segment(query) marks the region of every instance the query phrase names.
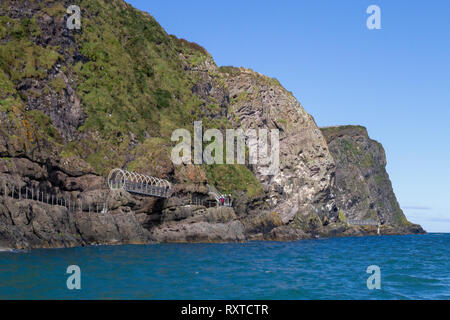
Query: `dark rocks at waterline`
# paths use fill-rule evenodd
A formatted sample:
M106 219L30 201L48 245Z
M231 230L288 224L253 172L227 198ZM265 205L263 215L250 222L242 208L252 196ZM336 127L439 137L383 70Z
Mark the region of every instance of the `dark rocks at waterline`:
M53 206L29 200L18 201L10 198L0 198L0 247L19 249L71 247L78 246L112 244L141 244L151 242L153 239L149 231L142 227L134 213L126 212L113 214L105 213L91 213L85 212L71 213L66 208L59 206Z

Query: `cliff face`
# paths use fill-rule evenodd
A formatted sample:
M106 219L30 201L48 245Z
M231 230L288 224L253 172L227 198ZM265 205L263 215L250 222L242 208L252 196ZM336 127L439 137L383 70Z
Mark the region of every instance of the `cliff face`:
M399 231L406 230L413 232L423 232L420 227L408 222L399 205L393 190L386 168L386 157L385 152L381 144L369 138L366 128L359 126L342 126L338 127L330 127L321 129L325 137L332 155L336 163L336 179L333 190L337 207L343 212L348 219L361 220L368 219L378 221L383 225Z
M333 214L334 205L330 195L330 190L334 173L334 162L329 152L325 141L312 116L307 113L293 95L280 85L277 80L269 78L250 70L231 68L223 68L226 75L226 83L230 93L231 101L231 115L238 119L243 129L278 129L280 142L280 170L276 175L272 176L261 175L256 169L256 174L259 180L268 187L268 195L272 204L271 209L279 213L282 220L285 224L290 223L296 215L305 216L312 214L317 214L321 217L329 216Z
M362 201L360 207L351 210L343 194L334 199L335 162L321 131L295 98L276 81L250 70L226 67L218 68L206 50L194 43L168 35L152 17L133 8L121 0L45 1L24 1L4 0L0 6L0 209L0 247L22 248L74 246L94 244L144 243L155 241L193 242L198 241L241 241L249 239L294 240L320 235L365 234L360 229L346 226L338 217L339 204L356 214L373 200ZM203 129L215 128L223 131L230 128L257 129L280 129L280 171L274 176L263 175L254 165L173 165L169 155L174 144L171 140L172 131L181 127L192 131L194 121L203 121ZM112 192L107 188L105 179L108 171L116 167L168 179L175 185L174 196L167 200L139 197L123 192ZM81 201L84 207L74 212L62 206L49 205L36 201L2 196L5 188L10 191L19 188L39 191L75 202ZM207 184L216 186L221 192L232 194L235 200L233 209L207 208L201 204L209 199ZM65 9L74 3L82 8L82 30L68 30L65 25L68 16ZM397 223L400 216L391 211L381 214L386 223ZM99 205L107 204L108 213L92 212Z

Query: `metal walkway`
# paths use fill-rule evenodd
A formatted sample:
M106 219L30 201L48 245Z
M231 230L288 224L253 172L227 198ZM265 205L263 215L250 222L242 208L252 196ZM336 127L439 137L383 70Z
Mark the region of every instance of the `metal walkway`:
M216 201L218 205L222 205L221 198L223 198L223 206L230 207L232 207L233 201L233 200L231 197L231 195L225 195L220 193L215 187L208 184L207 186L209 191L209 195L211 195Z
M370 219L366 220L347 220L347 222L349 225L366 226L377 226L377 234L380 235L380 223L374 220Z
M369 219L367 220L347 220L348 224L352 225L367 226L378 226L379 224L380 223L374 220Z
M109 173L108 180L108 185L111 190L124 190L130 193L142 196L148 196L160 198L169 198L172 192L172 184L166 180L150 176L140 174L120 169L114 169Z

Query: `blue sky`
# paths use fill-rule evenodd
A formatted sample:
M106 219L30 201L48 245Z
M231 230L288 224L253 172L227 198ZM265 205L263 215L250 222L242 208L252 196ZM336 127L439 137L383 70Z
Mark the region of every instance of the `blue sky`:
M421 224L428 232L450 232L450 129L448 123L450 116L450 1L356 1L317 1L307 0L277 1L231 0L223 1L199 0L193 1L169 0L159 1L127 0L130 4L153 15L167 32L200 44L210 52L218 65L244 66L277 79L295 95L309 113L313 115L319 126L357 124L366 126L371 137L382 143L386 151L388 163L387 168L397 197L409 220ZM368 30L366 26L366 9L373 3L381 8L381 30Z

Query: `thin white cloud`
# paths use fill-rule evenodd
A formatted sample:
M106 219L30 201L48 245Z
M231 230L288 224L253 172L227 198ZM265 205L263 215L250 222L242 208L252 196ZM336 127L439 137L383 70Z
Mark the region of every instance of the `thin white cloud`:
M432 208L424 206L405 206L403 207L402 208L402 209L407 210L431 210Z
M450 210L440 210L436 212L435 208L431 209L407 209L404 211L406 216L408 220L414 223L420 224L427 232L450 232Z

